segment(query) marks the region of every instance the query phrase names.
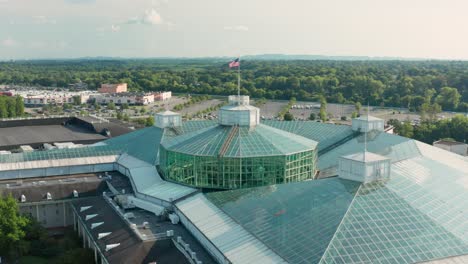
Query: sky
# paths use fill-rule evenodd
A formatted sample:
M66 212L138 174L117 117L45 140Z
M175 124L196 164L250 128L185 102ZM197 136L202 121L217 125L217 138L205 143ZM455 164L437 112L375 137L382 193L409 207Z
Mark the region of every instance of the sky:
M0 59L70 58L89 57L208 57L265 54L299 54L341 56L367 56L446 59L468 59L468 1L464 0L251 0L0 0Z

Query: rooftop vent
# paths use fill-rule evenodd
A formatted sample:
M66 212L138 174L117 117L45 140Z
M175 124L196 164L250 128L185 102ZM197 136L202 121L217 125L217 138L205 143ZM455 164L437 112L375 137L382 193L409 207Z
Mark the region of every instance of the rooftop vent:
M352 119L352 129L353 131L362 132L368 132L376 130L377 131L384 131L384 120L379 118L378 118L368 115L364 116Z
M111 234L113 232L108 232L104 233L98 233L98 239L101 239Z
M74 198L78 198L79 196L79 195L78 191L74 190L73 191L73 196Z
M377 181L384 181L390 179L390 174L391 162L389 158L370 152L366 151L340 157L339 160L339 168L338 172L340 178L366 183Z
M91 215L86 215L85 220L86 221L87 221L99 215L97 214L89 214Z
M98 222L96 223L92 223L91 225L91 229L94 229L99 226L105 223L103 222Z
M106 252L114 248L119 246L121 244L119 243L115 243L117 244L112 244L106 245L105 250Z
M163 111L165 112L158 113L154 116L155 122L155 126L162 128L173 127L178 127L182 126L182 119L180 114L175 112L169 111Z
M50 192L47 192L46 196L47 200L52 200L52 194L51 196Z
M229 104L220 108L219 113L219 124L227 126L235 126L233 125L253 127L260 123L260 109L249 105L249 96L229 96Z
M21 202L23 203L27 201L26 198L26 197L23 193L20 198Z
M91 208L93 206L82 206L84 207L80 207L80 212L82 212Z

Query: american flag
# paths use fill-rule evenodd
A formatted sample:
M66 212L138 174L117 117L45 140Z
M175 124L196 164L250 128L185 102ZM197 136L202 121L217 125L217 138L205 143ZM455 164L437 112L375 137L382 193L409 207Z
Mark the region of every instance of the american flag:
M240 61L239 58L236 58L236 59L230 62L229 65L230 68L237 67L241 66L240 65Z

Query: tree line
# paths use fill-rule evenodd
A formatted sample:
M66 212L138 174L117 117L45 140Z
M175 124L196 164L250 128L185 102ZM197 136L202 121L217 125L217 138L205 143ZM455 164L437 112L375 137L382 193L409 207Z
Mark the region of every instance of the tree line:
M6 96L0 96L0 118L9 118L20 117L24 115L24 104L23 99L19 96L14 97Z
M359 103L393 107L404 107L414 111L419 111L423 108L441 107L442 110L468 111L468 62L456 61L254 61L244 60L242 67L242 93L256 98L279 99L288 100L292 97L302 100L319 100L323 96L330 103ZM95 89L104 83L127 82L131 91L151 91L168 90L180 93L191 93L221 95L237 94L237 71L228 69L226 61L218 59L209 59L175 60L150 59L146 60L86 60L0 62L0 83L64 87L81 81L87 84L90 89Z
M436 119L425 119L418 125L414 126L408 121L401 122L392 118L388 123L395 127L395 133L405 137L412 138L426 143L431 144L435 141L442 139L450 139L461 142L465 142L468 138L468 117L464 116L460 114L450 119L434 120Z

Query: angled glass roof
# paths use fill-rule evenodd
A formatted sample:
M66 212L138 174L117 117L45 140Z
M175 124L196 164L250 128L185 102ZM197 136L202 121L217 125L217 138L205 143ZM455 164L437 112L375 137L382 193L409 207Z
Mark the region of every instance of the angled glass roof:
M345 125L340 125L323 123L312 121L285 121L269 120L265 120L261 122L267 125L299 135L310 139L319 142L318 147L319 151L324 149L347 137L351 136L354 132L352 130L351 126Z
M360 183L335 178L322 180L285 184L229 191L209 193L205 196L234 220L255 236L276 253L290 263L317 263L320 259L347 209Z
M162 143L165 148L171 151L200 156L217 156L224 147L224 157L242 157L265 156L274 156L300 152L315 149L318 143L308 139L288 132L261 124L252 129L248 127L226 126L216 125L190 133L164 140Z
M51 160L64 159L86 157L116 155L121 153L121 146L88 146L90 147L85 147L69 149L55 149L42 151L38 151L18 153L0 155L0 163L12 163L29 161L44 160Z
M374 153L390 158L392 162L395 162L422 155L421 154L416 144L415 140L395 135L382 132L375 132L373 133L368 133L367 150ZM318 168L322 170L337 166L339 157L349 155L364 150L364 136L363 134L342 144L319 156Z
M451 256L468 254L468 244L455 234L444 228L445 227L427 215L428 211L422 211L412 205L406 200L390 188L376 183L372 183L361 186L350 207L326 251L320 263L412 263ZM414 184L412 188L408 188L403 192L408 196L418 189ZM413 197L410 201L415 201L417 197ZM431 203L429 198L425 203Z
M118 147L122 150L122 153L128 153L128 154L151 164L156 164L159 147L164 131L164 129L153 126L142 129L117 137L104 141L107 145Z

